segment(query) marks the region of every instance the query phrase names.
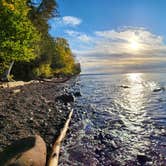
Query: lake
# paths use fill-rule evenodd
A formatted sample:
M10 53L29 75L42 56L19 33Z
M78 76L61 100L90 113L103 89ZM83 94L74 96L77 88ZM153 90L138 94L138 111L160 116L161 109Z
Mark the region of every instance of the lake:
M131 73L127 74L93 74L81 75L76 79L75 90L80 90L82 95L76 99L73 118L65 141L64 142L61 150L60 165L85 166L95 166L126 165L166 165L166 78L164 73L155 74L145 73Z

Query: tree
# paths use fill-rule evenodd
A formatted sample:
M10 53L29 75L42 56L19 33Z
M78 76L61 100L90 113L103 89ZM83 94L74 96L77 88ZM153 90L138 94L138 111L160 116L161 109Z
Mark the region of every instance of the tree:
M30 0L31 7L32 9L30 13L30 18L34 24L36 28L40 31L42 38L41 42L40 43L40 50L39 57L41 58L42 64L44 61L42 60L46 60L46 62L50 61L52 55L54 51L53 38L49 33L49 27L48 20L53 17L56 17L58 14L57 8L58 6L55 0L43 0L37 1L34 5L34 0Z
M25 79L23 80L33 79L37 77L51 77L52 75L51 67L50 66L53 54L55 53L54 41L53 37L49 34L49 27L48 20L53 17L58 15L57 14L57 4L55 0L27 0L28 5L31 9L28 15L28 16L33 24L40 33L41 37L41 39L39 43L39 48L40 48L37 54L37 57L29 63L23 62L16 62L12 71L16 79Z
M16 3L16 0L0 0L0 22L4 22L4 24L0 24L0 64L9 70L5 74L7 79L14 62L14 66L12 72L16 79L22 79L26 80L33 79L39 77L51 77L57 74L71 74L76 73L76 69L74 63L74 58L71 52L68 42L62 38L58 38L54 39L49 33L49 26L48 22L50 18L58 15L57 8L57 4L55 0L18 0Z
M55 42L55 52L53 57L52 58L52 62L51 66L55 71L56 73L56 71L62 73L67 74L71 73L72 75L74 68L74 58L71 51L68 43L66 39L62 38L56 38L54 42Z
M0 59L1 63L5 63L8 68L7 72L5 72L5 79L9 79L10 72L13 65L15 61L30 61L30 60L35 58L37 54L38 50L38 43L40 39L40 35L28 17L28 12L29 14L30 9L27 5L27 1L25 0L0 0Z

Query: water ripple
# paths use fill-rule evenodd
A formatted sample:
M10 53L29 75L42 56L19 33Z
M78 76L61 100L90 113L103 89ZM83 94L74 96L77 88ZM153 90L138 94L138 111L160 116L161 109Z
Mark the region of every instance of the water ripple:
M62 148L62 155L60 159L60 165L98 166L123 165L166 165L166 91L165 93L166 81L164 75L158 74L159 75L153 74L131 73L133 74L97 76L83 76L81 77L77 86L81 87L82 97L77 98L74 115L70 131L68 134L67 139Z

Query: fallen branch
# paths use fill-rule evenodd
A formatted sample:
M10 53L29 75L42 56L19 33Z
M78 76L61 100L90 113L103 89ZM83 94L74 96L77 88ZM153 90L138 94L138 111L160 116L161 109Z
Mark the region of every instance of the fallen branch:
M53 146L51 156L48 163L48 166L57 166L58 164L59 155L60 151L61 142L62 142L65 136L68 129L69 124L71 119L72 113L73 115L73 110L70 111L72 112L70 112L67 120L62 130L61 131L59 136L56 140Z
M70 79L70 77L66 78L58 79L52 78L54 79L45 79L47 78L41 79L37 79L39 80L43 82L43 83L47 82L45 83L64 83Z

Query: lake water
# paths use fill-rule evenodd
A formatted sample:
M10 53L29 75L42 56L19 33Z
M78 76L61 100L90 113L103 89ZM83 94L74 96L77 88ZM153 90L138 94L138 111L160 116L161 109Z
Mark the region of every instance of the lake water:
M85 166L100 166L123 165L129 165L133 166L140 165L166 165L166 78L164 73L160 74L136 73L129 73L131 74L103 75L81 75L78 79L75 86L76 90L81 90L82 96L77 98L76 100L73 118L66 139L63 144L61 151L60 161L60 165Z

